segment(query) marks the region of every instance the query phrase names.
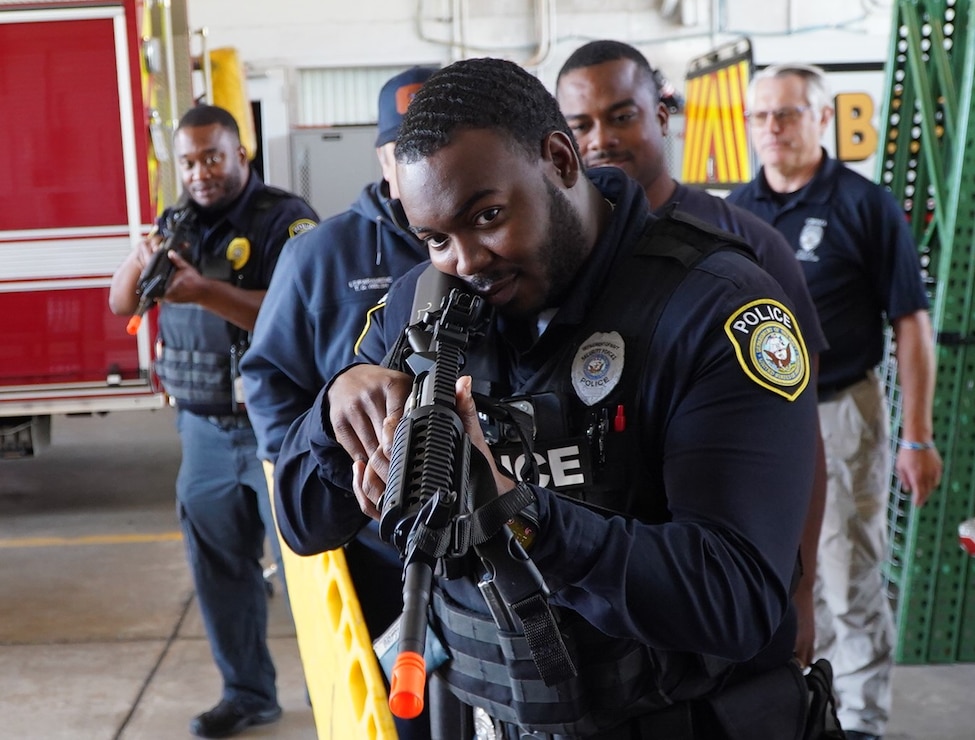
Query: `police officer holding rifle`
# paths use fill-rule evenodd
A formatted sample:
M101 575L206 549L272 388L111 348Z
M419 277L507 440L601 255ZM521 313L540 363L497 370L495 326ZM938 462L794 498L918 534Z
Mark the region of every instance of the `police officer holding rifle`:
M432 76L410 104L395 147L400 196L413 231L426 242L434 268L456 278L494 310L483 333L469 344L453 401L464 434L486 474L474 477L473 518L511 500L519 510L506 525L539 574L544 605L500 627L484 581L493 575L475 548L465 557L439 559L431 577L429 624L449 655L437 673L497 738L690 738L709 739L802 738L808 697L801 673L792 658L796 624L789 597L796 574L799 537L812 483L816 403L809 386L809 358L791 306L778 284L755 265L748 247L731 235L683 218L651 216L641 187L616 168L586 170L558 105L538 80L510 61L474 58L452 64ZM276 466L276 508L282 533L295 552L312 553L340 546L371 518L380 518L398 449L393 440L415 381L401 339L415 319L412 308L421 265L393 285L383 309L372 314L356 363L333 378L287 436ZM535 626L556 630L567 661L553 669L539 649ZM486 423L493 448L482 430L472 385L487 419L500 408L518 408L531 424ZM318 475L302 474L309 451Z
M174 151L184 190L177 219L171 208L160 216L161 233L143 239L114 273L109 299L114 313L139 315L155 302L160 303L159 336L154 348L154 369L177 408L176 424L182 444L182 461L176 484L177 510L203 621L223 686L218 704L190 720L190 732L201 737L230 737L251 726L276 722L283 712L277 700L275 669L267 645L267 597L261 560L267 538L279 562L280 556L263 468L257 457L257 441L247 414L239 366L281 249L288 239L317 225L317 214L301 197L264 184L249 162L234 115L220 107L199 104L181 117L174 139Z

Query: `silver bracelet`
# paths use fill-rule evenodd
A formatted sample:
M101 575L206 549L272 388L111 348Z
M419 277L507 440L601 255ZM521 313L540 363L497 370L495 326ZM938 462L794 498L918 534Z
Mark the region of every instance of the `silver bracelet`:
M927 442L919 442L904 440L903 439L898 441L898 445L901 449L912 450L927 450L935 448L935 444L933 441Z

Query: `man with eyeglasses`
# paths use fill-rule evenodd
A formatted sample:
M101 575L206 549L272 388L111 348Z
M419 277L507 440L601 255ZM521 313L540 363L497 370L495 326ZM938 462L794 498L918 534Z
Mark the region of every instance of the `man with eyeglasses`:
M847 168L827 154L819 142L834 114L824 75L818 67L798 64L770 66L754 76L746 96L751 139L762 165L754 180L734 191L728 199L769 222L784 234L799 259L830 347L821 357L818 383L820 420L827 458L827 501L819 548L817 595L817 654L832 661L841 723L852 740L881 738L889 719L894 629L891 611L882 583L881 564L886 552L886 510L890 464L888 427L890 422L883 385L875 369L883 357L886 320L893 326L903 411L896 473L916 506L923 505L940 480L943 465L932 438L932 407L935 371L932 330L918 255L902 209L890 193Z
M161 214L157 231L139 242L114 274L109 299L114 314L132 314L140 303L136 290L142 271L157 249L164 248L175 269L160 303L159 328L154 367L177 410L177 429L181 439L182 460L176 483L177 511L203 622L223 685L220 703L191 720L190 732L201 737L229 737L253 725L276 722L282 711L277 699L274 666L267 645L267 600L261 560L267 532L277 561L281 561L263 467L257 456L257 443L242 397L238 362L246 348L281 248L289 238L318 224L318 214L299 196L265 185L250 165L234 116L222 108L202 104L189 110L179 121L173 148L185 192L178 205ZM178 237L168 230L175 214L190 227Z

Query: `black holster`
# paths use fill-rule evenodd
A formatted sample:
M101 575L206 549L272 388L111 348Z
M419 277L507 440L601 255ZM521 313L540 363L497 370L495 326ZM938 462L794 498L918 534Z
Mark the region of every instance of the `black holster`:
M732 683L716 694L706 699L713 711L728 740L755 740L759 737L780 740L805 740L805 731L809 710L809 691L800 666L794 661L789 661L786 665L748 678L738 683Z
M803 740L846 740L846 735L841 726L837 716L835 698L833 691L832 666L826 659L820 659L811 665L805 677L809 692L809 715Z

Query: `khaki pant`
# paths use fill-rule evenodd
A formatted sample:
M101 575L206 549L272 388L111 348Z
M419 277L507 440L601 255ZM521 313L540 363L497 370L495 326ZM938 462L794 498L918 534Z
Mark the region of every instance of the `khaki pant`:
M884 592L881 565L886 553L888 488L890 472L889 415L882 384L874 372L827 402L818 404L827 464L827 500L820 539L816 591L816 655L827 658L833 666L839 718L844 729L882 735L888 721L891 698L890 680L893 661L894 627L891 607Z

